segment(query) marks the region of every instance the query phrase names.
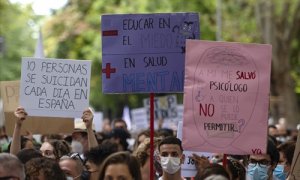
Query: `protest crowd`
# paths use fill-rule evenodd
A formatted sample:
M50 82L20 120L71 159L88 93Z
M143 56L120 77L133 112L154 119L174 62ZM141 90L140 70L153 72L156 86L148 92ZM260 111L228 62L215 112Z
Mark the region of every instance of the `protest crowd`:
M33 180L37 179L42 180L61 180L65 179L90 180L147 180L151 178L150 163L150 158L154 158L153 163L154 170L153 179L166 180L193 179L198 180L247 180L255 179L278 180L289 179L290 171L296 144L298 131L296 129L290 130L281 124L269 125L266 154L244 155L214 154L209 158L198 154L194 154L190 157L185 157L180 139L176 138L176 132L170 129L160 127L155 131L154 138L154 157L150 157L150 133L149 129L142 130L137 134L132 134L127 128L126 122L122 119L113 120L110 125L106 123L101 132L94 132L93 121L94 116L92 110L89 108L84 111L82 117L82 122L75 123L75 127L72 134L43 134L39 140L34 138L29 132L26 136L21 135L22 125L26 123L27 111L22 107L18 107L14 113L15 117L15 125L12 137L8 137L5 133L5 128L2 126L1 133L0 176L0 180ZM181 164L189 158L193 161L197 171L195 177L183 177L181 174ZM134 139L134 143L129 143L128 139ZM225 159L226 165L223 164Z

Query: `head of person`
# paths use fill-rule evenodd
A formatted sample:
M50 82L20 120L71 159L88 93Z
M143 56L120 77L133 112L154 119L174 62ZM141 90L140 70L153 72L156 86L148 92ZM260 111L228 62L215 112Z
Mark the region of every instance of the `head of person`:
M90 174L90 179L96 179L99 177L100 171L101 166L103 161L110 155L118 151L118 145L115 143L110 142L112 141L104 141L100 146L93 148L85 153L84 155L85 159L85 165L87 170Z
M228 170L228 174L229 174L231 180L245 180L246 178L246 171L244 166L237 160L229 157L227 160L227 164L226 169Z
M150 131L148 130L144 130L140 132L139 132L136 138L135 137L134 150L138 148L138 147L145 139L150 137Z
M211 164L211 166L205 168L201 174L198 172L195 177L195 180L229 180L230 178L229 174L228 173L222 165L218 164Z
M45 142L41 145L40 150L43 156L49 158L54 159L58 161L63 155L66 155L70 153L70 148L67 142L63 140L50 140Z
M25 179L25 175L24 166L20 160L14 155L7 153L0 153L0 179L23 180Z
M163 170L163 174L174 174L178 172L180 173L181 164L183 164L185 156L184 156L182 147L181 140L173 136L170 136L165 138L159 143L158 148L159 152L160 162L161 165Z
M142 180L141 176L140 167L139 163L136 157L127 152L116 152L118 153L111 154L103 163L101 167L100 175L99 176L99 180L116 180L120 179L127 180Z
M127 125L125 121L126 120L120 119L117 119L113 120L112 124L112 128L115 129L116 128L120 128L125 130L129 130L127 129Z
M268 128L268 135L275 137L277 136L278 132L277 131L277 127L274 125L269 125Z
M144 180L148 180L150 177L150 142L150 138L146 138L143 142L142 141L135 151L134 154L137 158L139 162L141 167L142 179ZM154 137L154 148L156 148L160 140ZM156 168L155 166L155 170L157 170Z
M18 159L24 164L30 160L34 158L41 157L42 157L42 156L41 152L35 149L21 149L17 154Z
M106 119L103 120L102 127L102 132L105 134L109 133L109 131L110 133L112 129L110 120L106 118Z
M250 155L249 158L249 163L247 169L247 176L251 177L254 180L264 179L268 180L272 178L273 171L277 165L277 164L279 160L279 153L273 141L269 138L268 137L267 146L267 153L265 154L260 154Z
M273 175L277 177L276 178L280 180L282 179L286 179L291 169L292 161L295 149L295 142L293 141L289 141L282 144L277 147L280 156L279 161L274 171L273 170Z
M84 123L85 122L80 121L76 121L75 124L75 128L72 134L72 143L71 141L72 152L77 152L81 154L87 151L88 151L88 137L86 127ZM94 129L94 126L93 127Z
M83 162L83 161L78 153L70 153L72 154L62 156L60 159L59 164L60 168L62 169L65 174L67 178L67 179L80 180L84 169Z
M126 151L128 149L128 145L129 145L127 141L128 138L130 138L130 133L126 130L120 128L116 128L111 131L111 132L108 136L111 141L117 143L119 148L119 151Z
M26 179L31 180L37 180L35 179L44 180L65 180L66 178L65 174L64 173L60 168L58 163L54 160L49 158L43 157L39 158L34 158L27 162L25 165Z

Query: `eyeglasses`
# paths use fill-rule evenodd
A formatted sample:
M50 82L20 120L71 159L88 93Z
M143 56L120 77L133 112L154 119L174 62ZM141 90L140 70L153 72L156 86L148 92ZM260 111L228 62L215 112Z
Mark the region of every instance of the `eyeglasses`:
M268 160L264 160L266 159L260 160L250 159L249 162L251 164L258 164L260 167L262 165L267 166L271 164L272 163Z
M61 160L65 159L69 159L70 158L75 160L79 160L83 165L84 163L84 162L79 153L70 153L67 155L65 155L60 158Z

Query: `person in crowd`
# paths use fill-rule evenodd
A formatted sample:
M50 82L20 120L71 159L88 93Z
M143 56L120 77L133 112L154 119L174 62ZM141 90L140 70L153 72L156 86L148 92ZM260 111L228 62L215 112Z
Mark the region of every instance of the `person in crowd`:
M93 120L94 116L92 111L90 108L86 108L88 109L85 109L82 116L83 122L75 123L75 130L72 134L72 144L76 144L76 143L81 145L83 149L83 152L77 152L81 154L86 152L90 149L98 146L98 142L93 129Z
M0 152L4 152L6 149L8 145L9 141L9 139L6 133L5 126L1 127L0 128Z
M16 180L14 179L21 180L25 180L25 175L24 166L22 163L15 155L7 153L0 153L0 179L7 180L11 180L9 179Z
M41 157L42 157L42 156L41 152L35 149L24 149L20 150L17 154L18 159L24 164L30 160L34 158Z
M119 128L123 129L127 131L128 131L126 121L122 119L115 119L114 121L113 119L112 125L112 129Z
M269 125L268 128L268 135L275 137L276 137L278 133L277 128L275 125Z
M63 140L50 140L52 141L47 141L43 143L40 149L40 152L41 150L43 156L51 158L58 160L61 156L69 153L70 149L67 143ZM21 131L22 123L23 123L25 119L26 121L27 113L23 107L18 107L14 113L16 118L17 118L14 131L13 134L10 151L13 154L17 154L21 149ZM93 114L90 108L88 108L84 110L82 117L84 123L86 127L87 133L87 144L89 148L98 146L97 140L92 129Z
M157 132L157 136L163 138L170 136L174 136L174 131L171 129L165 128L161 128L156 131Z
M268 180L274 180L277 178L273 178L273 171L277 165L277 164L279 160L279 153L273 141L269 138L268 137L267 146L267 153L265 154L260 154L250 155L249 158L249 163L247 167L247 180L263 180L261 179Z
M104 141L102 144L97 147L95 147L88 151L84 154L85 160L85 164L86 168L90 175L90 180L97 180L99 176L102 163L105 159L105 158L114 153L118 151L118 146L117 144L110 141Z
M63 136L59 134L45 134L41 136L41 141L42 143L48 141L52 139L61 140L63 140Z
M237 160L230 157L228 157L227 160L227 164L226 169L230 177L230 180L245 180L246 178L246 170L244 166Z
M273 172L273 176L274 176L279 180L285 180L289 175L291 169L292 161L295 149L295 145L296 146L294 141L288 141L278 146L277 148L279 152L280 156L278 165L276 167Z
M150 160L150 138L146 138L138 147L134 153L134 154L137 158L141 166L142 179L145 180L150 180ZM154 137L154 149L156 149L158 145L161 140L161 139ZM154 166L155 167L154 170L155 171L158 169Z
M109 134L110 133L112 129L110 120L107 118L105 118L102 123L102 133L107 134Z
M185 157L183 153L183 149L182 147L181 140L173 136L168 136L161 141L158 146L159 153L161 166L162 166L163 173L159 180L180 180L185 179L181 177L181 164L183 164Z
M230 177L228 173L223 166L215 163L214 163L209 166L204 168L202 172L200 173L198 172L195 177L195 180L230 180Z
M66 155L70 153L70 147L66 141L62 140L48 140L50 141L46 141L41 145L40 150L41 154L45 157L57 160L58 161L64 155Z
M110 140L111 141L118 144L118 147L119 151L128 151L128 145L129 145L127 141L130 137L130 133L127 131L121 128L114 128L110 134L109 133L108 137Z
M54 160L49 158L43 157L39 157L41 158L34 158L29 161L25 164L26 180L66 180L66 177L64 173L60 168L58 163Z
M82 172L83 174L84 168L83 161L78 153L70 153L72 154L62 156L60 159L59 164L60 168L62 169L65 174L67 178L67 179L80 180L81 178Z
M135 139L133 150L134 152L138 147L145 139L150 137L150 130L146 129L148 130L144 130L140 132L139 132ZM154 136L156 136L155 133Z
M102 165L99 177L99 180L116 180L120 179L129 180L142 180L139 163L136 157L132 155L128 152L118 152L113 154L112 154L108 157L105 160Z
M22 136L21 135L21 130L23 121L25 120L27 116L27 112L25 111L23 107L18 107L14 113L14 114L16 118L14 130L12 140L10 145L9 148L10 153L16 155L21 149L26 148L34 148L33 142L27 138L25 138Z

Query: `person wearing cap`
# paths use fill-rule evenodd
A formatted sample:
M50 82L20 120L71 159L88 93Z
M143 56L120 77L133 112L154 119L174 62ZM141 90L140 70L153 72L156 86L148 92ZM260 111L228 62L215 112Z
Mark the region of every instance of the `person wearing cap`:
M72 134L72 145L80 143L81 144L83 149L81 150L84 152L79 152L77 153L82 153L86 152L92 148L98 146L98 143L96 137L94 133L93 126L93 118L94 116L92 110L89 108L88 108L83 111L82 120L84 121L80 122L76 122L75 125L75 129L73 133Z

